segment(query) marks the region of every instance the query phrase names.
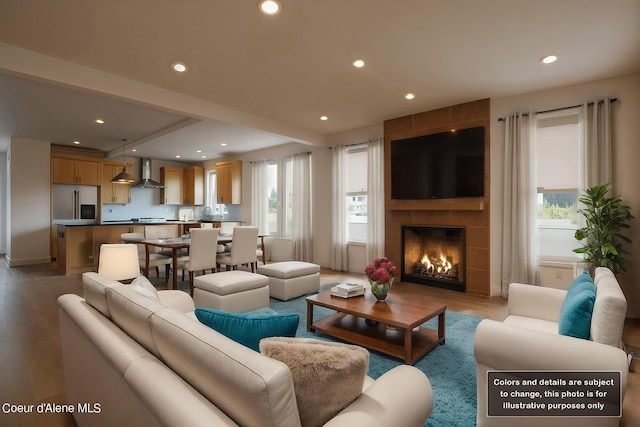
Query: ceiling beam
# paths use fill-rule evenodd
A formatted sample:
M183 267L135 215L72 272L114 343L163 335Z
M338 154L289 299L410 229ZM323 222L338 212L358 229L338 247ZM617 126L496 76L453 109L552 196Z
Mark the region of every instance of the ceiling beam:
M126 143L126 147L130 149L143 144L147 142L160 137L201 122L202 120L191 118L186 118L150 134L134 140L128 140ZM123 154L124 147L119 147L105 153L105 158L112 158L122 156Z

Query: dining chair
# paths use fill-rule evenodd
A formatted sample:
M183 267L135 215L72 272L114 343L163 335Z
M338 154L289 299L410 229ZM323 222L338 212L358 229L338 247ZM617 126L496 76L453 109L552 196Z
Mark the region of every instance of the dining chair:
M139 261L139 268L144 270L146 262L145 244L140 243L146 239L143 233L122 233L121 238L124 243L135 243L137 247L137 254ZM166 282L168 283L171 264L172 262L172 257L158 252L150 252L149 257L149 268L154 267L156 271L156 277L159 278L159 266L165 266L165 272Z
M112 280L123 281L128 281L141 275L138 254L138 250L135 244L126 244L102 244L100 247L98 269L98 274Z
M200 271L204 272L210 268L213 274L216 270L216 249L217 247L219 228L190 228L191 240L188 256L183 256L178 259L178 268L189 272L190 295L193 295L193 285L195 272Z
M233 231L233 229L241 224L240 222L230 221L224 221L226 222L221 222L220 229L220 235L224 236L227 235L232 235Z
M251 269L251 271L255 273L257 261L257 252L258 228L250 226L238 226L233 228L231 248L230 252L220 253L217 256L217 265L225 265L227 270L233 269L236 270L239 265L248 265Z

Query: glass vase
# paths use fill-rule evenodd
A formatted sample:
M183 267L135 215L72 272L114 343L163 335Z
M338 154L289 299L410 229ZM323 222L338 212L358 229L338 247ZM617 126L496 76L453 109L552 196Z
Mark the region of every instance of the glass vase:
M375 302L384 302L392 285L394 278L392 278L387 282L383 283L379 283L375 281L370 282L371 286L371 290L372 294L376 297L377 301Z

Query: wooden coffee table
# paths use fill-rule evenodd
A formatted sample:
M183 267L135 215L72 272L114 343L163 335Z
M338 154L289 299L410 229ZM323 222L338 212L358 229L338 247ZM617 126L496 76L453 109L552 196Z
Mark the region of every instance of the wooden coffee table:
M307 304L307 331L316 331L402 359L404 363L413 365L423 356L437 345L445 344L445 318L446 306L432 302L421 285L400 283L393 285L384 303L377 303L368 286L365 295L346 299L332 296L330 289L306 298ZM338 313L313 321L313 310L316 305L337 311ZM434 316L438 316L438 331L419 326ZM364 320L379 322L374 326L369 326Z

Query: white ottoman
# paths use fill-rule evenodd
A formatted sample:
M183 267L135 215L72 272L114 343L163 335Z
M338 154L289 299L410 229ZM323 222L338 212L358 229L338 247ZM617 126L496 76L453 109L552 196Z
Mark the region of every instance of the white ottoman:
M311 293L318 292L320 284L320 268L318 265L306 262L296 261L285 261L260 266L256 272L269 277L269 288L270 296L285 301L303 295Z
M194 292L193 299L196 307L205 307L234 312L246 312L260 308L269 306L269 278L263 275L244 271L234 270L198 276L194 279Z

